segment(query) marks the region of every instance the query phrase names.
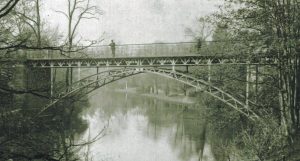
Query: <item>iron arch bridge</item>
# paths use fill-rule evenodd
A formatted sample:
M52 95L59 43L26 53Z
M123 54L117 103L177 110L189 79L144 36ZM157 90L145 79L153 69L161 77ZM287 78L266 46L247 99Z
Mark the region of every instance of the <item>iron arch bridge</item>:
M250 79L251 75L250 65L257 67L263 65L275 65L279 62L276 57L266 55L254 54L254 57L245 57L245 55L232 55L228 54L204 55L209 46L203 46L203 49L195 48L196 44L192 42L187 42L183 43L163 43L141 44L128 44L116 46L116 57L112 57L111 53L111 49L108 45L87 48L78 52L72 52L72 57L60 54L62 53L51 50L39 51L21 51L18 55L23 54L26 59L25 64L30 68L50 68L51 72L51 98L55 98L52 101L41 109L40 114L61 100L80 93L88 93L109 83L131 76L142 73L150 73L157 74L161 76L171 78L193 87L210 95L226 104L252 120L259 119L259 116L249 108L253 105L249 99L249 82L246 86L246 102L241 98L235 97L229 93L211 84L210 77L211 66L216 65L244 65L247 69L247 74L246 83ZM71 69L71 85L62 91L53 93L53 78L52 74L54 68L62 68ZM190 66L208 66L208 81L198 79L193 76L176 71L174 67L186 67L187 73ZM82 79L80 77L80 72L82 68L97 68L97 74L92 75ZM73 69L77 71L78 81L74 83L72 79ZM98 68L104 68L108 71L98 73ZM170 70L160 68L173 68Z
M235 110L246 116L253 121L261 119L258 115L249 108L249 105L247 105L236 98L229 93L223 90L212 85L206 81L199 79L185 73L172 70L156 68L121 68L117 69L112 69L101 72L91 75L73 83L69 86L62 90L57 92L53 96L54 99L48 104L43 107L39 112L39 115L60 101L80 93L84 95L89 93L99 88L108 84L124 78L136 75L142 73L150 73L159 75L168 78L173 79L195 88L199 91L204 92L217 99L221 101Z

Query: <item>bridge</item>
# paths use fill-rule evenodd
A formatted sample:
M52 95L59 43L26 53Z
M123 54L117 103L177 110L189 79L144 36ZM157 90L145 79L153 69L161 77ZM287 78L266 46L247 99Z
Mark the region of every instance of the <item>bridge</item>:
M89 93L105 85L118 80L142 73L151 73L179 81L190 86L194 87L199 91L204 92L221 101L230 107L253 120L259 119L259 116L250 109L253 104L249 99L249 84L246 85L246 94L245 99L243 98L234 96L229 92L215 86L210 80L210 71L212 65L245 65L248 73L252 65L273 65L277 63L277 59L272 57L263 56L249 57L244 57L237 55L205 55L195 48L195 43L184 43L168 44L161 43L157 44L133 44L117 46L116 57L112 59L110 47L106 46L100 46L93 48L84 49L83 51L70 53L69 56L50 50L42 52L40 51L24 52L27 59L26 64L31 68L51 68L51 93L52 101L41 109L41 113L60 101L71 96ZM65 87L60 91L53 91L53 68L63 68L72 69L70 74L72 78L73 69L78 69L78 80ZM189 66L197 67L206 66L208 71L208 79L206 80L199 78L188 71ZM87 77L80 79L80 68L97 68L97 72ZM175 69L182 66L186 67L186 71L179 71ZM252 75L247 73L247 82ZM104 71L99 72L98 68L104 68Z

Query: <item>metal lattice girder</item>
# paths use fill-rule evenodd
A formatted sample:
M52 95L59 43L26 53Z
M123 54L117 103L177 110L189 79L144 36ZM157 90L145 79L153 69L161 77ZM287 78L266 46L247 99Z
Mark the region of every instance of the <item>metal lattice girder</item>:
M75 82L70 86L66 88L62 91L58 91L56 95L55 94L56 99L52 100L52 102L43 107L40 112L41 113L61 100L69 97L79 93L83 94L91 92L105 85L115 81L121 79L141 73L152 73L176 80L183 83L196 88L197 89L207 93L217 99L223 102L237 111L241 113L246 116L252 120L259 119L259 116L255 113L247 106L245 104L228 93L219 88L218 88L203 80L195 78L195 77L171 70L162 69L156 68L122 68L120 69L114 69L101 72L97 74L92 75L82 79L79 81Z
M53 68L79 67L87 67L85 68L94 67L152 67L175 66L198 66L216 64L214 65L223 64L252 64L269 65L276 64L277 60L276 58L263 57L250 59L238 57L222 56L209 56L192 55L188 56L177 56L155 57L130 57L108 58L79 58L57 59L31 59L27 60L27 64L32 67Z
M50 103L45 105L40 111L39 114L40 114L63 99L73 96L74 94L78 94L78 92L83 92L83 90L89 89L88 92L84 91L84 93L88 93L105 85L120 79L140 73L141 73L141 71L133 69L115 69L113 70L109 70L101 72L100 73L89 76L78 81L67 87L61 91L57 92L54 97Z

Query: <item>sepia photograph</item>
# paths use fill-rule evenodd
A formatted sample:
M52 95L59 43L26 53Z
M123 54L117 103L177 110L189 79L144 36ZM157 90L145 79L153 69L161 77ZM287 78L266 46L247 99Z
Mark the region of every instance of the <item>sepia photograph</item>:
M0 161L300 161L300 0L295 0L0 0Z

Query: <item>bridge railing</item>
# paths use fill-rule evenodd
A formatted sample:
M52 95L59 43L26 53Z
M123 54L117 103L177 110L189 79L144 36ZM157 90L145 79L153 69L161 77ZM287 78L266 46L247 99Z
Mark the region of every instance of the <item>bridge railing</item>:
M132 44L116 45L115 52L115 57L147 57L170 56L187 56L196 55L198 52L198 50L195 42L186 42L182 43L163 43L141 44ZM100 45L102 46L78 47L73 49L74 51L69 52L57 50L50 49L50 50L44 49L46 50L27 50L23 52L19 50L19 54L21 53L25 54L25 57L29 59L50 59L57 58L55 59L62 58L112 58L112 51L110 46L106 45Z
M143 56L151 57L151 56L155 57L160 56L182 56L193 55L197 53L196 43L167 43L169 44L163 43L156 43L154 44L136 44L120 45L116 46L116 57L145 57ZM101 46L99 47L89 48L86 53L88 57L100 58L105 57L112 57L112 52L110 46Z

